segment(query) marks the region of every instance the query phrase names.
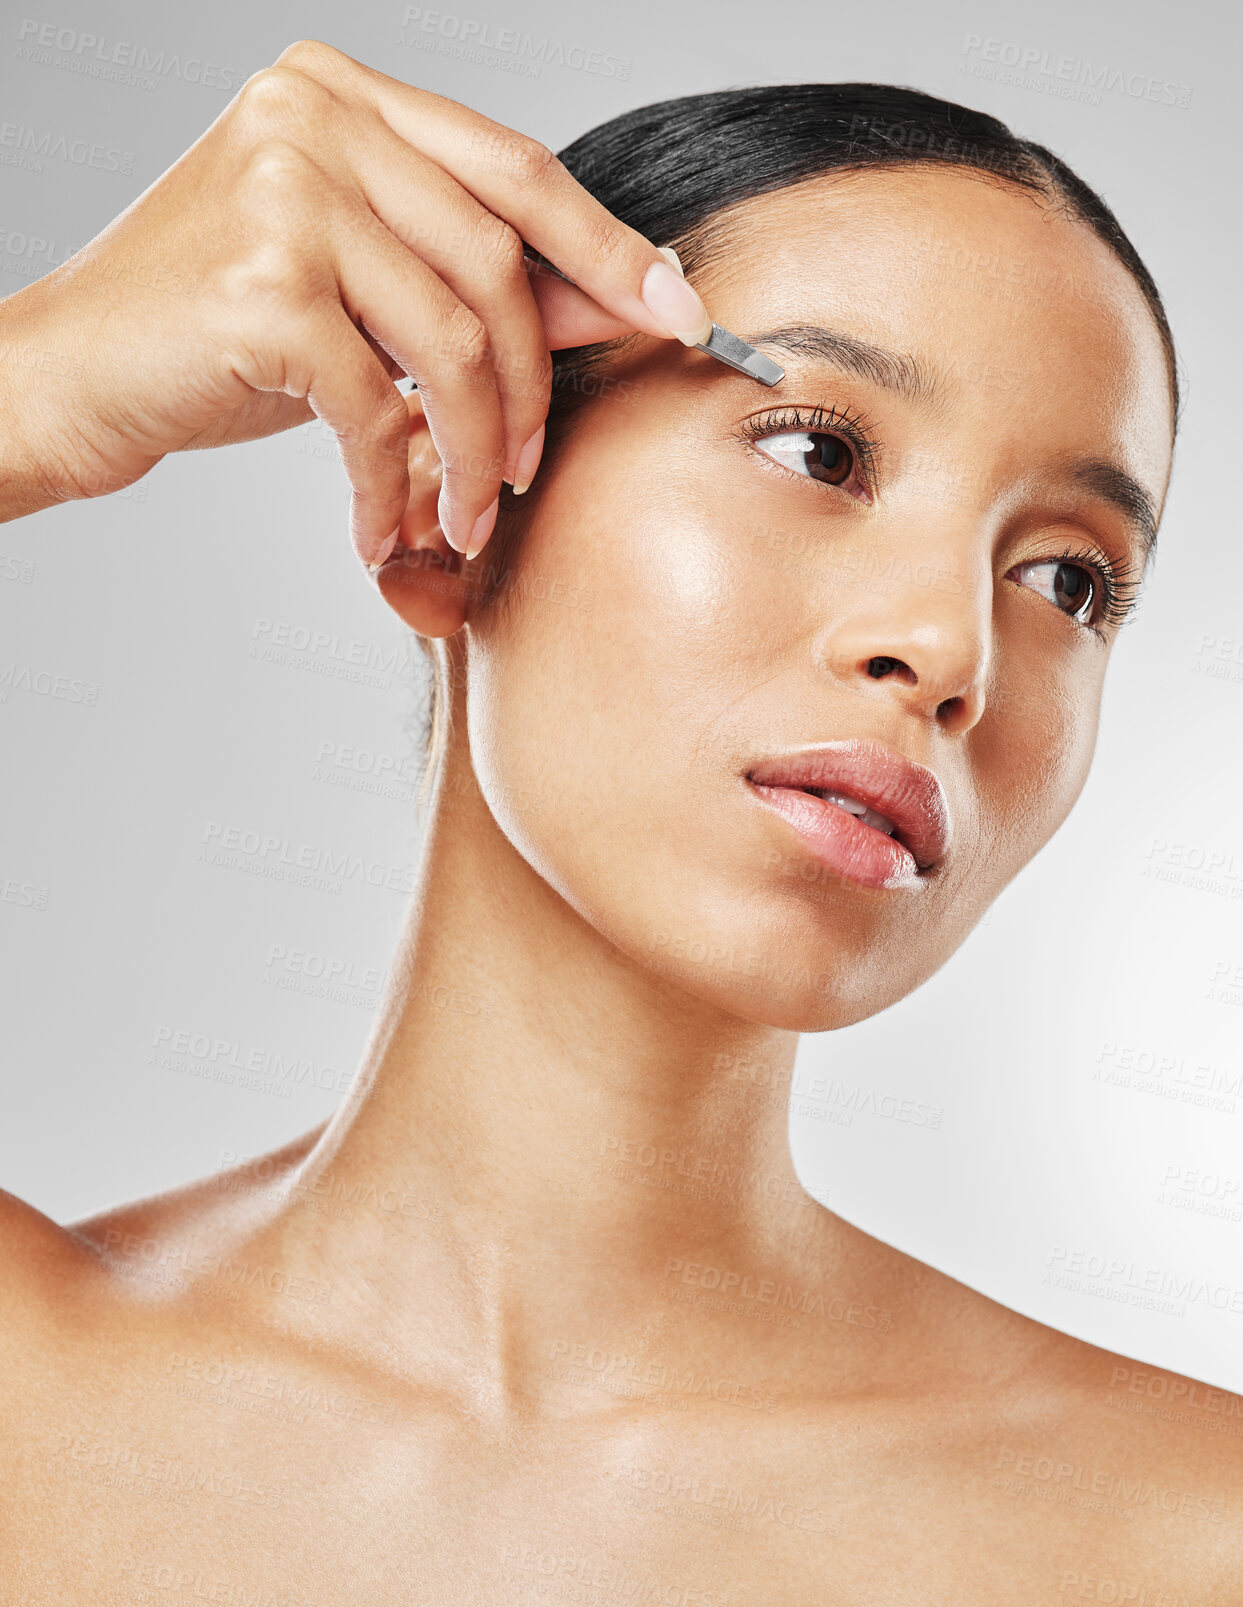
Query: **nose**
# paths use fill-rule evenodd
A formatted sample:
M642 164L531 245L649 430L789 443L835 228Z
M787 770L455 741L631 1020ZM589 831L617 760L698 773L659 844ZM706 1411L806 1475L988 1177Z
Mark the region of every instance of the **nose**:
M985 708L985 684L991 661L991 575L969 578L960 564L955 568L943 562L891 565L893 572L875 577L866 589L851 590L833 600L836 617L825 624L816 642L818 664L844 684L889 697L909 713L936 723L946 734L963 734L979 721Z

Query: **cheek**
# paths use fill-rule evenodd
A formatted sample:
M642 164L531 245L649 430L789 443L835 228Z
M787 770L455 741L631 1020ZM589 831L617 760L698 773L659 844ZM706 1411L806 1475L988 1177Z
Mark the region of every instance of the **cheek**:
M1088 776L1096 743L1103 672L1099 663L1085 664L1077 654L1032 651L1004 656L972 749L983 839L1000 888L1047 843L1068 816Z
M469 709L470 748L480 786L506 836L546 882L595 927L636 957L648 956L655 931L729 927L729 874L720 849L737 834L737 723L740 711L774 677L773 651L788 653L790 620L773 619L787 575L756 562L742 512L668 448L628 460L621 474L592 477L567 455L547 485L514 556L510 605L471 627Z
M719 542L706 536L708 512L688 496L653 490L636 477L606 492L581 482L567 465L549 485L513 560L509 603L472 628L470 714L471 753L487 797L512 793L540 800L542 806L523 828L527 858L539 838L542 872L550 855L610 856L640 857L651 842L654 810L665 807L675 777L684 775L711 734L720 710L750 678L738 645L745 636L750 608L736 568L722 561Z

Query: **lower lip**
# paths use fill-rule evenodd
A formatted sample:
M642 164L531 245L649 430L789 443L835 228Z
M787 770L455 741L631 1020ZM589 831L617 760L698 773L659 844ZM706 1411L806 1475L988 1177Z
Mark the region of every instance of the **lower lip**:
M747 783L759 800L793 827L815 857L842 878L860 885L886 889L921 885L916 860L907 848L875 827L866 824L838 806L796 789Z

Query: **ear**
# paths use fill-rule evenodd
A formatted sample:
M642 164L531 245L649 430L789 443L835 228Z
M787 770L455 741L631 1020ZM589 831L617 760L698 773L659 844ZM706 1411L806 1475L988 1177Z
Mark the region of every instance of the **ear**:
M441 463L433 443L417 390L412 390L406 398L409 415L408 462L411 494L400 524L398 542L391 557L374 575L384 600L415 632L428 637L451 637L465 622L470 591L465 558L449 546L439 526L437 511L442 472Z

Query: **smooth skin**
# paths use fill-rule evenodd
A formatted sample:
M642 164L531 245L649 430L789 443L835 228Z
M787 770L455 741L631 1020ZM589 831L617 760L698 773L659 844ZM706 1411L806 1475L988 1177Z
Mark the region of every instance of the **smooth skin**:
M1162 505L1171 462L1169 392L1157 330L1127 274L1085 228L1018 192L957 171L917 168L813 181L737 207L728 260L696 282L714 318L745 335L787 324L818 324L916 356L940 383L936 400L904 398L819 360L787 352L780 398L647 331L616 352L613 389L585 408L488 554L464 564L438 524L438 456L418 400L407 403L410 488L398 552L377 574L382 597L417 631L442 639L454 707L421 870L387 995L352 1089L331 1121L262 1161L64 1229L11 1197L4 1205L2 1366L6 1584L40 1602L537 1603L653 1602L698 1607L1113 1602L1220 1607L1243 1600L1241 1399L1202 1387L1193 1408L1160 1414L1147 1386L1193 1386L1019 1316L870 1236L804 1196L789 1162L785 1098L798 1035L873 1015L933 973L1069 811L1088 771L1113 625L1099 636L1052 600L1042 564L1071 545L1129 562L1139 537L1117 508L1065 479L1071 455L1110 458ZM850 736L878 738L939 772L955 819L950 855L915 888L880 889L803 876L800 842L748 795L746 767L785 748ZM870 501L808 478L738 432L757 413L818 405L865 413L880 447ZM946 267L984 255L1031 268L1008 280Z
M520 489L535 471L551 380L550 346L579 344L634 330L701 340L711 326L701 302L651 243L613 217L574 180L546 147L452 101L367 69L329 46L309 41L289 47L274 66L256 74L200 140L84 251L5 304L6 336L38 351L76 354L87 373L70 418L54 382L40 392L23 383L3 394L6 420L19 413L29 437L24 457L8 448L0 518L125 488L171 451L259 438L318 416L337 433L353 491L351 525L355 548L368 563L386 555L408 500L405 405L394 379L416 378L442 466L441 523L457 551L486 541L503 479ZM533 282L523 257L524 239L560 267L581 290L545 274Z

